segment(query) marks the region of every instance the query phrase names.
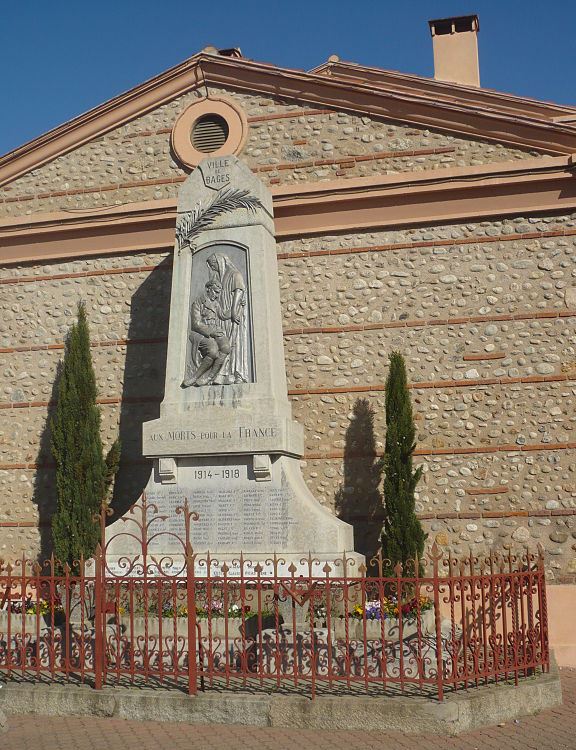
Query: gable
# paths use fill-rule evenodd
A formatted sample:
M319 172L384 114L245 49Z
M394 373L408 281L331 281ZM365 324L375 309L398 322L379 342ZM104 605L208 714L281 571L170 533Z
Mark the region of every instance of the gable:
M484 139L474 139L435 129L323 107L312 107L305 101L291 101L236 89L210 86L208 93L212 96L224 95L235 100L248 116L249 132L240 156L269 185L284 185L470 166L532 158L541 152L532 148L516 148ZM175 122L185 109L206 93L193 89L29 172L0 189L0 217L15 217L25 214L96 209L136 202L174 198L187 172L177 161L170 148L170 135Z

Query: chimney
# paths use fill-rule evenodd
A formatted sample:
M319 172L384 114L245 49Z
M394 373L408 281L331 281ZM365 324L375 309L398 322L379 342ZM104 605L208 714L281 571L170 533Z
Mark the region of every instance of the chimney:
M430 20L429 24L433 42L434 66L434 78L437 80L480 87L477 35L479 30L479 22L477 14L442 19Z

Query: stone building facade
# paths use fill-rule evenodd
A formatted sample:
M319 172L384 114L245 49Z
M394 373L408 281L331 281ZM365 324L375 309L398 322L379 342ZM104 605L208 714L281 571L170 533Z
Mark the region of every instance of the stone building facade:
M136 500L149 475L149 463L141 456L141 424L158 416L165 364L176 194L191 167L176 155L172 133L180 115L198 103L220 99L243 113L245 127L236 152L274 191L286 363L294 415L306 431L305 478L318 500L356 525L361 547L379 522L380 510L362 501L362 479L383 450L385 385L388 354L397 349L406 356L418 429L417 461L424 465L417 510L431 539L456 553L543 544L551 581L569 583L576 579L576 192L571 155L576 149L576 110L449 83L365 68L333 59L311 73L300 74L208 50L153 80L0 159L0 557L32 556L49 547L49 521L55 502L47 424L58 365L79 300L87 303L106 445L121 434L123 454L115 501L125 507Z

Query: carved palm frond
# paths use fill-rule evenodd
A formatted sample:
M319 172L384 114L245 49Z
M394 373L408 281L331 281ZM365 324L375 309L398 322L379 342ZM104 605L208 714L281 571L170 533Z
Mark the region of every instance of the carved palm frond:
M226 189L218 193L214 200L205 208L197 207L192 211L184 213L176 228L176 238L179 249L191 244L192 240L202 231L212 224L222 214L242 208L254 212L259 208L263 208L261 201L256 197L250 194L248 190L238 189Z
M187 237L192 236L192 231L195 223L195 219L192 212L188 212L182 216L182 217L176 228L176 239L180 250L187 245Z

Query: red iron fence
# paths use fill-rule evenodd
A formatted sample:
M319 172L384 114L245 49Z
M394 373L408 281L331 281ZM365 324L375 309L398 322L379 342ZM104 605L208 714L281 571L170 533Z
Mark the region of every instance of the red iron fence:
M210 687L302 691L311 693L410 691L435 695L441 700L446 692L494 681L519 679L549 667L545 580L542 554L528 552L457 560L433 547L426 558L402 569L399 564L386 576L387 561L375 557L370 568L353 569L351 561L344 558L326 564L309 556L296 564L276 556L253 562L241 556L224 564L207 555L198 556L191 547L189 529L195 514L182 507L185 533L169 555L156 556L150 552L163 532L149 533L160 520L153 506L145 505L129 539L137 540L137 552L111 560L108 551L111 540L99 547L93 561L80 560L73 570L52 559L43 564L23 559L12 565L0 563L0 674L12 679L87 683L97 689L107 685L159 685L180 688L191 694Z

